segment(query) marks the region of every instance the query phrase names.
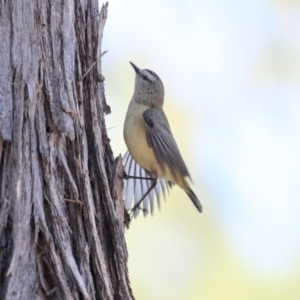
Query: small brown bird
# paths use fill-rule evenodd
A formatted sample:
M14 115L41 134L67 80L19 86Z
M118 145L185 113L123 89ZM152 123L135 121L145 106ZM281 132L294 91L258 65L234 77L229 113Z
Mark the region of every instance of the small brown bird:
M163 110L164 96L164 87L162 82L156 73L147 69L139 69L137 66L130 62L136 73L135 82L135 87L133 95L127 111L124 126L124 137L128 150L124 157L125 169L127 176L127 180L125 200L125 207L128 211L131 207L133 197L134 199L134 205L133 209L135 217L140 209L147 213L149 200L152 213L155 194L159 202L160 191L165 191L165 187L170 187L175 183L184 190L192 201L199 212L202 212L202 206L197 197L188 184L186 177L190 177L188 170L183 160L178 147L172 133L166 116ZM143 208L139 207L143 201Z

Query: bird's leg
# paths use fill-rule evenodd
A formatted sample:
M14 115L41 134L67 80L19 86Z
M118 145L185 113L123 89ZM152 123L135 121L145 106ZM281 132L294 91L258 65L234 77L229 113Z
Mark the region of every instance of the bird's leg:
M131 212L133 216L136 210L137 209L141 209L144 213L148 213L148 210L141 208L140 205L143 201L149 194L156 185L157 183L157 179L155 178L156 179L152 179L152 183L148 190L147 191L143 196L138 202L139 203L135 204L131 211Z
M148 177L143 177L137 176L127 175L127 174L124 170L123 178L127 180L130 179L135 179L150 180L156 180L156 178Z

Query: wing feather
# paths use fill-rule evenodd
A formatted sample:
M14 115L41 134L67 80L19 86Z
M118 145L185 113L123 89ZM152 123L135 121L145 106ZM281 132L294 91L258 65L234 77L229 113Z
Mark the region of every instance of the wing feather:
M182 176L189 176L189 173L180 153L179 149L168 125L167 120L164 114L161 110L151 108L145 111L144 111L143 115L145 122L147 140L148 144L153 150L156 158L163 171L167 165L168 169L169 168L174 176L179 173Z
M128 150L123 157L124 169L128 176L143 177L148 177L149 180L130 178L124 180L125 193L125 209L130 210L134 205L138 203L151 186L152 181L150 175L142 168L138 165L132 157ZM142 205L143 209L148 210L150 203L150 210L151 214L153 213L155 204L155 199L157 199L157 204L160 208L160 197L162 193L164 199L166 197L165 192L166 188L169 192L169 182L161 178L157 178L157 183L154 189L147 195L143 201ZM134 216L136 217L139 213L139 209L137 209Z

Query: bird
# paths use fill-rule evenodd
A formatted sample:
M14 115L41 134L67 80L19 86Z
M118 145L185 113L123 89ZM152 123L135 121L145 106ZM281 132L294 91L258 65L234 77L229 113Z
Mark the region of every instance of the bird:
M167 118L163 110L164 98L164 86L162 81L156 73L148 69L139 69L134 63L130 62L135 72L135 83L133 95L129 104L125 119L123 133L124 139L128 150L124 156L124 162L125 178L127 182L125 189L125 210L130 210L134 198L133 215L137 216L139 211L143 210L146 215L148 212L148 205L150 201L151 214L153 211L154 199L156 195L159 206L159 201L161 190L165 197L165 190L170 188L175 184L184 190L195 206L198 211L202 213L202 205L188 183L187 178L191 179L189 172L185 164L173 135Z

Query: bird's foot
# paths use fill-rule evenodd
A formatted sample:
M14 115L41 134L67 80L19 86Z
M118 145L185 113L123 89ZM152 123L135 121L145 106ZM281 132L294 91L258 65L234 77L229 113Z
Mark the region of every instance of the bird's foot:
M126 180L130 179L134 179L145 180L149 181L150 180L156 180L156 178L139 176L128 175L125 171L124 169L123 174L123 178L121 178Z
M129 177L125 171L126 170L123 170L123 174L122 179L128 180L129 178ZM121 176L120 175L120 177L121 177Z
M145 217L148 213L148 210L141 207L140 204L142 203L139 203L137 204L129 211L130 218L131 220L133 216L134 217L137 210L139 210L143 211Z

